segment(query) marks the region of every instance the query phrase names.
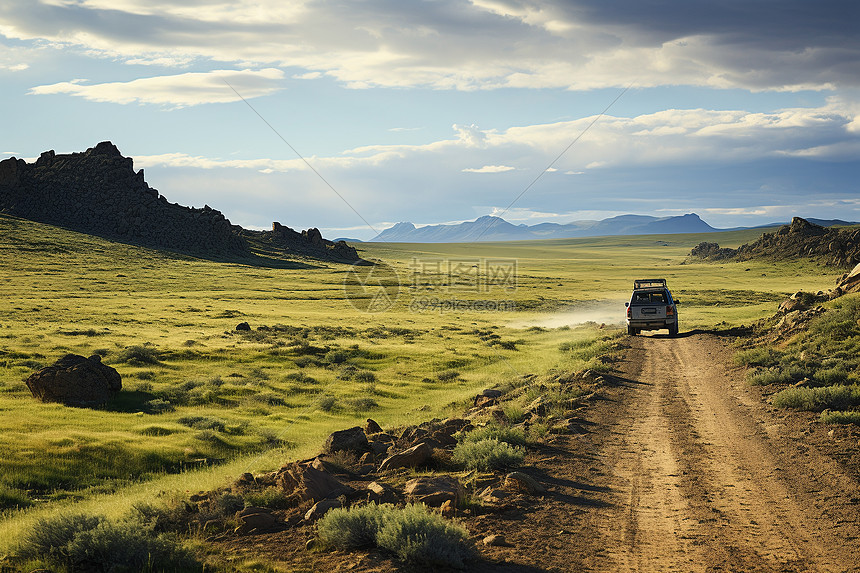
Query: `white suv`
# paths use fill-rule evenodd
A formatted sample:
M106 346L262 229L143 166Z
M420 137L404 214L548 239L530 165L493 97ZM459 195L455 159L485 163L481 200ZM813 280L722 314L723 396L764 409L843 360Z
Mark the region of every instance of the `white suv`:
M673 298L667 286L665 279L640 279L634 281L634 289L630 301L624 304L627 308L627 331L629 335L635 335L644 330L655 330L668 329L670 336L676 336L678 332L678 315L676 306L680 301Z

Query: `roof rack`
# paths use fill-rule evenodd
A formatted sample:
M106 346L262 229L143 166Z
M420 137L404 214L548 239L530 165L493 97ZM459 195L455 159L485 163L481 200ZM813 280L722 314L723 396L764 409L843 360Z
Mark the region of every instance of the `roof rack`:
M661 287L666 287L666 279L662 278L657 279L642 279L634 280L634 289L648 288Z

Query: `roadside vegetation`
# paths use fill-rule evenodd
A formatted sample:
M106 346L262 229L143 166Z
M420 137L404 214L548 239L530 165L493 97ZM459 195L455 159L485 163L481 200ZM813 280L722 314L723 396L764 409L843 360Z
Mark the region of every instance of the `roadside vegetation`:
M821 421L828 423L860 423L860 295L847 295L826 303L826 312L810 319L806 325L782 344L758 346L741 351L735 357L737 363L748 367L747 380L754 385L772 386L775 391L771 399L773 406L821 413ZM778 328L772 324L764 328Z

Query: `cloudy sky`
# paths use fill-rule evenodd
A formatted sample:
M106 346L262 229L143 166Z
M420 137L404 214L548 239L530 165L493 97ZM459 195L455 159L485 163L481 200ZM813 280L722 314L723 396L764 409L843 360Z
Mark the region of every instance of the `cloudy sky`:
M0 156L34 158L46 149L73 153L110 139L145 172L148 183L176 203L219 208L235 223L263 229L276 220L295 228L320 227L328 237L368 238L399 220L428 225L497 214L515 223L563 222L629 213L668 215L695 212L715 226L728 227L786 220L793 215L860 220L860 4L852 0L723 0L719 1L621 0L546 2L539 0L364 0L360 2L257 0L6 0L0 4Z

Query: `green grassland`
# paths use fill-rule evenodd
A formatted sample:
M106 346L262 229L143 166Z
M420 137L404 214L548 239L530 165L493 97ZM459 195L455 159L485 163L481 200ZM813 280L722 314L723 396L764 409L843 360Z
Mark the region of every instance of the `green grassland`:
M326 434L373 417L385 427L454 414L481 388L505 385L520 377L601 366L587 344L572 343L619 333L633 278L665 276L681 303L681 330L745 323L773 313L778 301L794 291L830 288L835 272L810 262L691 263L685 260L690 248L704 239L732 247L756 239L761 231L452 245L357 244L364 258L386 262L387 308L379 313L362 311L376 291L355 289L353 266L304 260L285 268L208 261L121 244L0 215L0 432L4 451L0 461L0 555L25 522L70 506L116 514L133 502L176 491L194 491L221 485L232 476L274 468L287 460L315 455ZM94 410L35 402L23 381L29 374L68 353L100 356L123 376L123 392L108 405ZM239 322L249 322L251 331L236 331Z

